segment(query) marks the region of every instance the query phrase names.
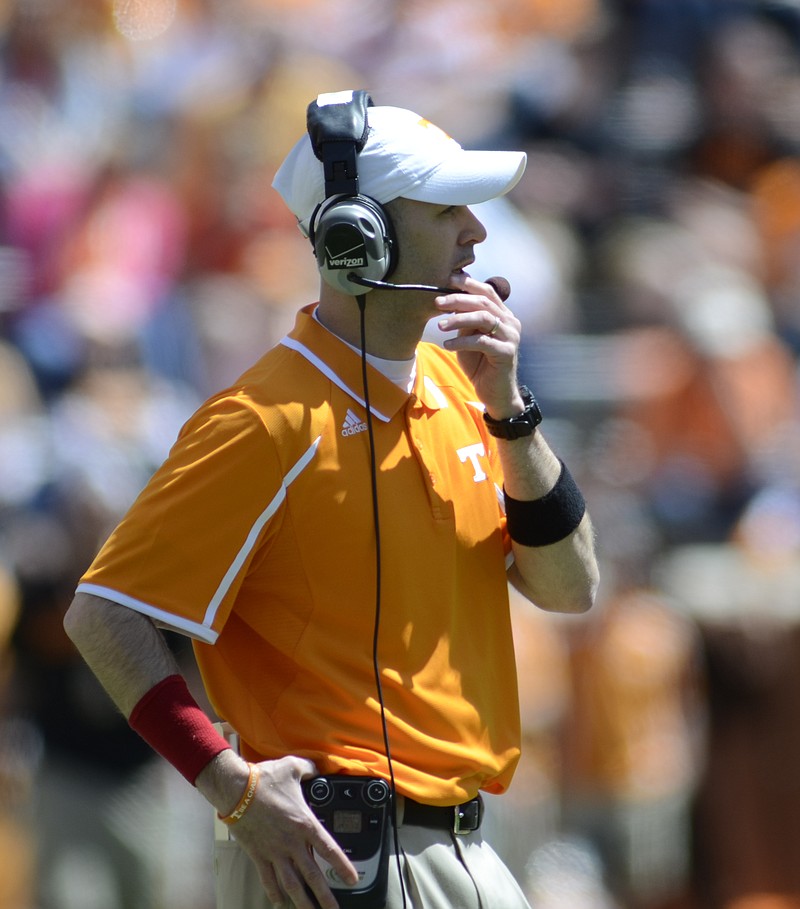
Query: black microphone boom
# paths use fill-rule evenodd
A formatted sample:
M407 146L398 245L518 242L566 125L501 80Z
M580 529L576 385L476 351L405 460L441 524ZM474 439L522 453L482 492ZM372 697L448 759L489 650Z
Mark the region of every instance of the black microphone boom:
M443 294L453 293L455 289L449 288L443 288L431 285L417 284L395 284L388 282L365 278L359 276L354 273L347 274L347 280L365 287L392 290L421 291Z
M415 291L429 292L439 294L450 294L458 291L453 288L446 288L423 284L395 284L388 282L364 278L354 273L348 273L347 280L365 287L392 290ZM502 301L507 300L510 294L510 285L506 278L499 276L487 278L486 282L492 286Z

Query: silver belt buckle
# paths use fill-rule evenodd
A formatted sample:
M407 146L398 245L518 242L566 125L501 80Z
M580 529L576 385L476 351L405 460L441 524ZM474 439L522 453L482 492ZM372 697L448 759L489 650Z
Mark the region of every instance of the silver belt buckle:
M453 832L457 835L464 836L479 829L481 824L483 804L479 795L473 799L460 805L454 806L454 817Z

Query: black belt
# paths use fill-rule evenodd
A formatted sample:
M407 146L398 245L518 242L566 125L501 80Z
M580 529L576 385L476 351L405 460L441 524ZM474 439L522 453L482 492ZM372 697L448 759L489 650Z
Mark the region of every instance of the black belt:
M456 834L464 835L478 830L481 824L483 813L483 801L479 794L471 800L455 806L436 806L423 804L406 797L404 805L403 824L451 831Z

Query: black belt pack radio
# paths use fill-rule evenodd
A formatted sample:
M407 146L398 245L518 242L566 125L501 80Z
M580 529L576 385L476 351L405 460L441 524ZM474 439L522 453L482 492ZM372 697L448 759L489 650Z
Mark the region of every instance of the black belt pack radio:
M359 882L352 886L344 883L328 862L315 853L315 858L341 909L383 909L386 902L390 839L392 797L390 787L384 780L373 777L331 775L313 778L302 783L306 802L314 814L336 841L358 872Z

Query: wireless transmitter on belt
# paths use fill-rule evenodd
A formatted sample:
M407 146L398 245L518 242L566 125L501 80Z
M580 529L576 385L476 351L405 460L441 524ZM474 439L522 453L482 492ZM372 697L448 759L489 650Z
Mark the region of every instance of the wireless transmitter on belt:
M384 780L373 777L331 775L304 781L302 785L306 800L311 810L336 841L358 872L359 882L352 886L345 884L328 862L315 853L315 858L341 909L381 909L385 906L388 877L390 817L392 797L390 787Z

